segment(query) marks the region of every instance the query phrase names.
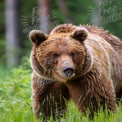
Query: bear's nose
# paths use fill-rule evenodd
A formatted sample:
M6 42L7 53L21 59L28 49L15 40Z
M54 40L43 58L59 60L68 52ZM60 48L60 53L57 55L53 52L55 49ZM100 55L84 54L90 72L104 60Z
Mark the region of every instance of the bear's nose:
M66 68L64 68L63 72L65 73L66 77L70 77L73 76L74 72L74 69L70 67Z

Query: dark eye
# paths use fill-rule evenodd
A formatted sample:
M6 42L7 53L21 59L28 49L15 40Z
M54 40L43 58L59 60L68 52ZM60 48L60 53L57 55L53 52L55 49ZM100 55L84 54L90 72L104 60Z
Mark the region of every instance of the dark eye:
M75 52L71 52L70 54L73 58L76 54Z
M54 53L53 56L54 58L58 58L60 55L58 53Z

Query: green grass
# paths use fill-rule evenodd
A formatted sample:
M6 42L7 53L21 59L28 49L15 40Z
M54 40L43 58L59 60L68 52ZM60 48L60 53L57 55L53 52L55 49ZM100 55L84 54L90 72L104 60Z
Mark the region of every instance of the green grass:
M24 64L21 66L17 68L12 69L11 72L7 71L8 70L1 66L0 67L0 122L44 122L41 120L36 120L32 110L31 88L31 68L30 68L28 59L26 59ZM76 106L72 103L68 103L68 109L66 114L65 117L61 118L60 122L90 122L88 118L88 116L84 116L78 111ZM103 111L101 109L99 112L95 117L93 122L122 122L122 105L120 102L119 104L118 111L115 113L108 114L108 113L107 109L103 114ZM49 121L50 122L54 122L51 118Z

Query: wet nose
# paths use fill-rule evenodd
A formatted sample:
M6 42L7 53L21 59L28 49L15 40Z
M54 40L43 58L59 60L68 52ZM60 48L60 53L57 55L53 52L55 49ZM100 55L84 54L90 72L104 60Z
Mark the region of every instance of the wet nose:
M71 77L74 73L74 69L70 67L66 68L63 70L63 71L66 76L67 77Z

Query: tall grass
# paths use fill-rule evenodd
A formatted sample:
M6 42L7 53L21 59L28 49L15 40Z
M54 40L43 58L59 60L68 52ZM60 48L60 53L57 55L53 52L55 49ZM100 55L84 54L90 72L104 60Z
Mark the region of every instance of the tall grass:
M25 63L17 68L12 69L10 72L5 68L1 66L0 67L0 122L44 122L40 119L41 120L36 120L32 110L31 88L31 70L28 59L26 59L23 61L27 63ZM77 109L77 108L72 102L68 103L68 108L67 112L65 116L61 118L60 122L90 122L89 118L88 120L88 114L87 116L83 116ZM120 101L119 103L118 112L108 114L108 113L107 109L104 113L101 109L98 114L96 114L94 119L93 122L122 122L122 105ZM50 122L54 122L51 118L49 121Z

